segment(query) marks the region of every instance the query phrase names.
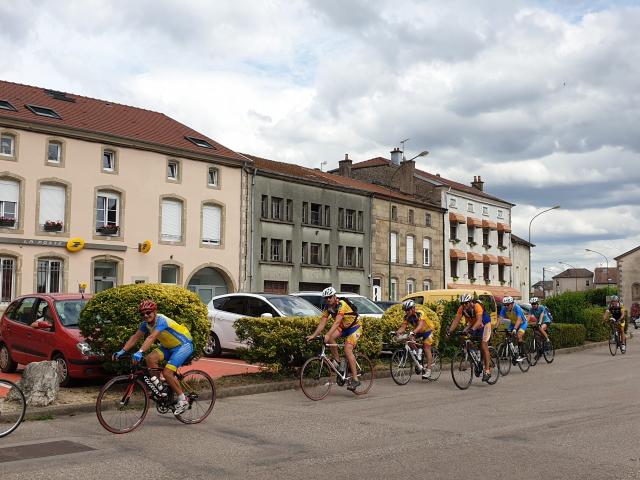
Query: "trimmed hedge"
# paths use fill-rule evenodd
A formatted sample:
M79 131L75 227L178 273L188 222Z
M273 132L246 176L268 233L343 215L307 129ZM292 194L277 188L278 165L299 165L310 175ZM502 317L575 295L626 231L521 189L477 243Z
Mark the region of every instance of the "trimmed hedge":
M592 306L585 309L582 313L581 324L585 326L587 334L587 340L592 341L603 341L608 340L610 333L609 325L603 321L604 313L606 309L603 307Z
M583 345L585 342L587 331L584 325L576 324L569 324L555 323L555 322L551 325L550 336L551 340L555 349L571 347ZM532 331L528 328L528 332Z
M206 343L210 329L207 308L196 294L178 286L157 284L133 284L115 287L96 294L87 304L80 314L79 329L94 352L101 352L107 356L121 349L128 338L136 331L143 320L138 311L139 304L144 299L152 299L158 306L158 311L185 326L189 329L194 341L194 356L200 356Z

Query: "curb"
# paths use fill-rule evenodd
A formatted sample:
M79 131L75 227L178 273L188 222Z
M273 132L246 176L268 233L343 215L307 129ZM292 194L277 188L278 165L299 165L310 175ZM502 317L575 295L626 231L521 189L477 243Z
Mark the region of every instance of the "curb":
M224 388L217 388L217 399L239 396L250 395L297 389L299 385L298 380L289 380L285 381L265 383ZM83 403L85 404L62 405L56 405L45 407L28 407L24 420L36 420L49 419L49 417L62 416L73 416L77 414L84 413L95 412L95 403ZM556 350L556 354L566 354L608 345L608 341L589 343L574 347L569 347ZM385 364L385 367L376 369L376 374L375 378L390 378L390 373L389 368Z

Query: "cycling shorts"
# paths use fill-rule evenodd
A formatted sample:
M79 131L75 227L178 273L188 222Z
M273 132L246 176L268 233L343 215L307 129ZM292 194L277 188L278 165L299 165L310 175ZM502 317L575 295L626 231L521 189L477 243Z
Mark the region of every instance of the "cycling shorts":
M626 320L616 320L611 317L612 322L621 328L625 328L626 324Z
M525 321L521 323L519 329L518 328L518 333L522 332L523 334L526 330L529 322ZM511 332L514 330L515 324L514 325L513 323L509 325L509 330L507 331Z
M362 325L357 325L347 329L338 328L340 338L346 338L345 343L350 344L355 347L362 333Z
M166 368L167 368L175 372L181 366L189 359L193 352L193 345L190 341L171 349L168 349L164 347L158 347L155 351L160 353L160 360L167 360Z
M482 328L476 330L470 329L470 333L474 339L479 340L481 339L482 341L487 342L491 339L492 329L491 323L485 323Z
M415 336L416 339L422 339L423 341L423 345L427 346L431 346L433 343L433 339L432 330L430 330L426 332L416 333Z

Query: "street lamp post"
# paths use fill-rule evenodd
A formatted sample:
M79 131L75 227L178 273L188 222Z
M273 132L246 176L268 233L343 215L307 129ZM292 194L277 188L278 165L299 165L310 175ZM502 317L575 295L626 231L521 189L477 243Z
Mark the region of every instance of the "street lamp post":
M569 266L569 267L574 269L575 285L575 289L576 293L578 291L577 282L577 269L573 266L572 265L565 262L560 261L557 263L561 264Z
M532 217L529 223L528 236L528 243L531 244L531 226L534 219L539 216L551 210L558 209L560 208L560 205L556 205L538 213ZM531 247L529 247L529 266L528 270L529 278L529 283L528 287L529 291L529 296L531 289Z
M542 286L543 297L546 298L545 283L545 270L551 270L557 268L555 267L547 267L543 266L542 271L543 271L543 275Z
M392 255L391 242L391 230L392 212L392 208L391 195L393 187L393 181L397 173L402 169L398 166L392 175L390 179L389 185L388 224L388 242L389 246L388 253L388 300L392 302L391 293L391 268L392 260L391 253ZM409 161L413 160L416 158L425 156L429 154L427 150L421 152L417 155L408 160ZM403 144L403 159L404 157L404 142Z
M603 254L597 251L591 249L585 248L585 251L592 252L600 255L604 257L606 262L606 267L607 285L607 292L609 289L609 275L608 258Z

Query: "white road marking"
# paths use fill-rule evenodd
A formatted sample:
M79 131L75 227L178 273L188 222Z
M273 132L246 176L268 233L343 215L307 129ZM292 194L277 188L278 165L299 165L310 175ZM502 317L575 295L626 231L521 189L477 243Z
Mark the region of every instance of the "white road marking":
M230 365L234 365L252 368L264 369L268 367L263 367L249 364L245 364L241 363L227 361L221 360L216 360L204 358L203 358L199 360L202 361L206 361L210 362L219 363Z

